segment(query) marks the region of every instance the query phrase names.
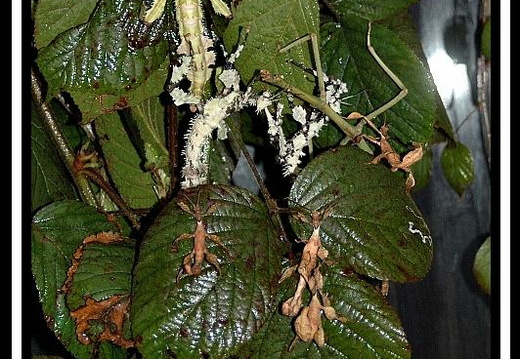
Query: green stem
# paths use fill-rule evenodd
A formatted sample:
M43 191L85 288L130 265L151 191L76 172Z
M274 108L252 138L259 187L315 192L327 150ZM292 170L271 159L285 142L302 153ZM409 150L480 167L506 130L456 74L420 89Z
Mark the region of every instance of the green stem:
M294 86L290 85L284 80L282 76L272 74L266 70L260 70L260 79L265 82L280 88L306 102L314 108L320 111L332 120L340 129L347 136L348 140L352 140L361 134L361 126L354 126L350 124L340 115L331 108L325 100L305 92ZM369 153L373 152L364 139L361 139L357 146Z
M137 217L123 199L112 187L97 171L91 168L84 168L77 172L86 176L101 188L109 197L112 201L123 213L131 222L134 228L139 229L140 225L137 219Z
M350 139L352 139L361 133L357 127L350 124L331 108L325 101L320 98L305 92L294 86L289 85L283 78L282 76L272 74L266 70L261 70L260 73L261 80L272 85L276 86L306 102L314 108L320 111L330 118Z
M77 174L74 168L75 153L69 145L56 119L54 112L47 102L44 101L42 87L34 67L31 71L31 87L32 97L38 112L43 122L47 132L54 142L59 153L60 157L74 180L81 197L84 202L97 207L97 202L94 193L91 188L89 182L85 176Z

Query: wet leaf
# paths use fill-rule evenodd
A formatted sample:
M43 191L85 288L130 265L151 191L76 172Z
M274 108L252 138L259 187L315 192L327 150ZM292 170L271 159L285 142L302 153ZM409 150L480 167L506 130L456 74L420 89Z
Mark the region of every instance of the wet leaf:
M444 175L451 187L456 191L460 197L466 189L470 186L474 179L474 172L473 157L469 148L459 142L455 142L447 145L442 152L440 161Z
M39 294L44 314L49 327L72 354L80 359L90 359L95 348L93 344L87 345L82 344L78 341L75 322L66 303L66 295L61 289L66 280L68 270L72 263L73 255L85 238L92 234L104 231L118 231L118 226L108 221L106 217L94 208L77 201L64 200L50 204L37 212L32 221L32 240L31 255L32 271ZM118 347L109 349L113 344L105 343L100 351L100 358L125 358L125 351ZM128 274L133 262L126 261L122 270ZM101 353L105 351L111 352L110 357Z
M413 200L406 194L404 176L392 172L382 164L375 165L369 164L371 156L358 148L349 146L326 152L315 159L304 169L296 179L290 192L289 203L295 209L310 211L332 209L330 216L322 221L321 228L323 247L329 251L329 258L340 266L374 278L403 282L420 280L429 270L432 258L432 241L429 230ZM299 238L308 238L311 233L311 225L302 226L299 221L293 220L293 224Z
M89 18L89 21L67 30L58 35L54 41L40 51L37 58L37 63L49 86L48 97L61 90L68 91L74 96L74 92L81 92L90 91L98 95L109 94L122 94L138 86L160 67L167 57L168 45L166 41L160 41L150 46L140 47L138 40L132 38L134 29L144 29L144 25L139 22L138 16L141 1L101 0ZM168 30L161 28L160 33ZM161 23L153 26L163 26Z
M484 293L491 296L491 239L492 238L488 237L481 246L478 250L475 256L473 268L473 273L475 277L478 284Z
M316 82L313 77L301 76L305 74L293 64L287 63L288 58L308 68L312 68L312 55L309 43L298 46L285 53L278 54L278 50L293 41L311 33L319 34L319 9L315 0L265 0L263 1L242 1L235 10L233 18L230 22L224 34L224 41L228 49L236 48L241 32L248 26L250 30L244 49L236 62L236 66L240 73L244 82L248 83L257 76L260 69L269 70L272 74L283 75L287 82L312 94ZM258 82L254 84L259 88L270 88L267 84ZM271 89L277 91L276 87Z
M207 233L218 236L226 250L206 237L204 243L209 253L216 256L221 273L210 263L207 256L201 265L201 272L199 276L181 274L177 281L184 259L193 249L193 239L179 240L172 249L173 241L180 235L193 233L196 227L196 221L192 214L185 212L176 202L172 202L163 209L144 237L134 275L133 297L131 316L134 335L140 337L138 348L145 358L194 357L207 354L212 358L221 358L236 352L239 345L248 340L263 322L265 317L273 307L272 299L276 290L281 261L280 246L266 207L258 198L240 187L222 186L202 186L180 194L177 200L192 208L199 203Z
M47 46L56 36L65 31L87 22L90 15L97 4L98 0L75 1L73 0L41 0L36 2L34 21L35 25L34 34L35 44L37 49Z
M400 92L399 88L375 60L367 48L367 21L356 17L351 16L341 18L339 23L328 23L321 27L322 49L322 59L325 73L330 76L342 79L347 85L349 92L344 109L345 113L358 112L366 115L390 101ZM378 116L374 123L382 125L385 120L390 129L389 134L393 145L397 142L404 151L403 144L409 145L413 142L426 142L432 137L436 106L434 84L425 65L397 33L380 25L372 24L371 44L384 62L400 79L408 89L408 95L396 104ZM403 35L410 33L402 31Z
M384 19L408 8L419 0L397 0L392 1L370 0L355 0L351 1L337 0L326 0L327 6L338 16L349 15L353 15L373 21Z
M67 305L73 310L85 305L85 298L87 297L99 302L115 295L130 294L131 270L135 250L133 241L124 238L116 232L102 232L97 234L86 237L81 245L77 247L72 260L72 264L67 273L67 280L62 288L67 295Z
M107 168L112 180L120 194L132 208L146 208L150 207L156 203L158 198L153 189L155 184L150 173L148 173L144 167L144 159L141 158L134 144L129 137L129 133L125 125L118 114L101 115L96 121L96 131L99 138Z
M337 314L346 318L346 323L336 320L330 321L323 317L323 326L325 334L325 345L320 348L313 342L307 343L297 340L289 353L288 348L295 335L290 317L284 316L277 312L273 314L263 328L254 337L251 343L242 350L246 354L240 357L253 359L272 358L288 359L305 358L321 359L352 358L384 358L401 359L410 358L409 346L397 314L382 296L379 291L359 278L354 274L343 274L335 267L325 270L324 289L329 295L331 306L335 308ZM284 284L281 295L284 299L291 296L297 281L288 279Z

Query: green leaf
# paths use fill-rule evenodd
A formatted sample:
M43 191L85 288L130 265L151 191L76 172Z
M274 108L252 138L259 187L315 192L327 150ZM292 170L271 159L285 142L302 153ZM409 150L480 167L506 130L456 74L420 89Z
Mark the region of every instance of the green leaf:
M342 0L326 0L325 2L330 9L338 16L353 15L372 21L380 20L386 18L404 10L405 10L418 1L419 0L395 0L391 1L371 0L352 0L348 1Z
M146 167L160 168L164 170L168 170L169 158L168 151L166 147L165 120L165 109L157 95L142 102L138 105L131 108L125 115L125 119L131 126L137 130L133 135L139 143L139 148L141 155L146 161Z
M128 132L142 160L141 166L143 170L150 173L155 183L154 187L159 197L164 198L169 190L170 182L170 162L168 150L166 146L166 140L165 125L166 121L165 108L157 95L146 100L124 112L123 119L126 125L125 128Z
M248 83L255 78L260 70L267 70L274 74L283 75L285 80L290 84L312 93L315 86L315 81L313 77L303 76L302 71L292 64L286 62L289 59L308 68L312 68L312 53L309 46L305 45L298 46L285 53L279 54L278 50L291 42L311 33L319 34L319 8L316 0L265 0L263 1L242 1L235 10L233 18L230 22L224 34L224 42L227 49L232 49L237 45L241 31L249 27L249 33L243 50L236 62L236 67L240 73L244 82ZM271 87L257 81L258 88L266 89ZM278 89L270 88L275 91Z
M153 189L155 184L150 174L145 171L143 164L144 160L140 156L131 140L127 131L120 117L116 114L100 116L96 121L96 130L110 177L115 184L120 194L132 208L147 208L152 206L156 203L158 198Z
M365 152L355 147L348 146L329 151L313 160L296 179L290 191L289 202L292 207L300 210L304 208L308 211L322 211L332 207L331 215L322 221L321 230L323 246L329 251L329 257L339 265L370 277L400 282L415 281L424 277L429 270L432 259L432 241L429 230L411 197L405 193L405 180L397 173L393 173L382 164L375 165L369 164L371 157ZM312 227L303 225L294 220L293 225L299 238L304 239L310 237Z
M478 284L484 293L491 296L491 239L492 238L488 237L481 246L478 250L475 256L473 267L473 273Z
M66 295L61 289L67 279L67 272L72 262L73 255L85 237L102 232L117 231L118 227L107 220L105 216L92 207L77 201L65 200L50 204L37 212L32 221L32 242L31 253L32 271L39 294L43 312L46 318L49 327L72 354L80 359L86 359L91 358L95 349L95 344L83 345L77 340L76 327L66 302ZM124 356L118 355L110 358L124 358Z
M424 148L423 151L423 155L422 159L411 166L411 170L415 179L415 184L412 189L412 193L415 193L425 188L427 185L431 176L433 163L433 154L431 148Z
M442 169L445 177L452 188L456 191L460 197L466 189L470 186L474 179L474 170L473 159L470 149L460 142L453 142L455 143L450 143L443 149L440 160Z
M41 0L36 2L36 8L34 18L34 37L36 48L39 49L48 45L56 36L65 31L87 22L90 15L97 4L98 0L87 0L83 1L67 0Z
M198 204L201 208L207 233L218 236L226 250L209 239L204 239L207 251L217 256L221 273L206 260L199 276L183 275L178 278L185 257L193 250L193 240L180 240L171 248L174 241L179 235L193 233L197 224L193 215L183 211L175 201L166 206L145 234L134 274L133 299L131 311L131 319L134 335L141 338L138 348L145 358L168 358L174 356L185 358L197 358L201 355L208 355L212 358L222 358L237 351L238 346L249 339L262 323L272 307L273 296L276 290L281 261L280 244L265 205L256 197L242 188L229 186L201 186L181 193L175 200L192 208Z
M31 203L31 209L34 210L57 200L66 199L76 199L75 187L54 146L54 144L48 136L39 117L32 103L31 110Z
M322 42L322 58L324 71L330 76L342 79L347 85L349 92L348 104L345 108L345 112L358 112L366 115L390 101L400 92L399 88L377 62L367 49L367 21L353 16L341 17L339 24L329 23L322 26L321 34ZM433 136L433 124L435 120L435 87L425 65L407 44L411 39L406 42L398 34L387 28L380 25L372 24L371 42L376 52L391 71L395 73L408 89L408 95L379 116L375 123L381 125L384 121L389 125L391 141L409 145L413 142L426 142ZM402 31L403 35L410 33Z
M134 241L122 239L124 240L112 243L94 242L85 245L81 252L81 258L79 262L79 266L75 272L73 278L69 293L66 298L68 307L73 310L85 304L85 298L88 297L98 301L104 300L114 295L129 295L131 283L131 271L135 254Z
M232 173L235 168L235 164L233 158L229 152L229 150L221 140L215 139L217 140L211 139L210 141L209 164L209 173L210 183L215 184L231 184Z
M90 91L98 94L120 94L138 86L160 67L167 57L168 45L166 41L159 41L155 44L150 46L144 46L140 43L139 30L146 37L148 33L145 25L139 22L138 15L141 1L101 0L92 13L88 22L70 29L57 36L53 42L41 50L37 57L37 63L49 86L49 96L53 95L58 91L62 90L70 92L79 91ZM156 35L158 41L165 29L158 30L158 26L163 26L163 20L153 25L155 30L161 35Z
M166 60L157 71L152 72L148 78L136 85L138 87L126 89L120 93L114 94L109 94L93 89L71 89L70 91L75 103L81 111L82 119L82 123L89 123L101 115L106 114L114 113L119 110L139 105L142 102L150 98L158 97L163 90L164 84L168 73L167 62Z
M491 60L491 20L489 17L484 23L482 31L481 40L481 51L487 60Z
M354 274L343 274L336 268L320 267L325 269L324 290L328 295L332 305L339 316L344 316L348 320L344 323L337 320L331 321L322 316L322 322L325 334L325 345L320 348L313 342L308 343L297 341L289 353L288 348L295 335L291 318L284 316L277 312L272 315L268 321L244 350L247 354L240 357L255 359L269 358L290 359L310 358L318 359L355 358L376 358L401 359L410 358L410 350L398 316L395 311L381 295L379 291L359 278ZM296 281L287 280L281 292L284 300L293 295Z

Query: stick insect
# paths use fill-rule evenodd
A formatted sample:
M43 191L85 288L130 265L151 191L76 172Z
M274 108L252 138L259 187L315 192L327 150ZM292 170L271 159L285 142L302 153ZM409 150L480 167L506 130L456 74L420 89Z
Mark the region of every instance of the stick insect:
M324 78L319 51L319 46L316 34L309 34L292 42L278 51L282 53L307 41L311 41L313 54L316 65L316 76L318 84L319 97L314 96L286 83L281 76L272 74L265 70L260 71L260 76L263 81L279 87L306 102L312 107L320 111L330 118L346 135L348 140L352 140L358 143L359 147L371 152L364 139L381 147L381 153L370 162L376 164L384 157L390 165L393 172L400 169L409 174L406 184L408 192L415 182L410 167L422 158L422 148L420 144L414 144L414 149L401 159L400 155L395 152L388 142L388 128L385 123L380 130L372 123L373 119L395 105L408 94L408 89L395 73L386 65L376 52L371 43L371 36L372 26L369 21L367 35L367 49L378 64L400 89L399 93L393 98L367 115L363 115L356 112L352 113L345 119L327 104ZM365 135L361 131L361 127L366 123L379 135L379 139ZM362 120L354 127L345 120Z
M177 49L177 54L187 56L191 58L187 78L191 81L190 92L198 101L202 100L205 85L212 75L213 67L215 63L214 42L204 24L202 4L202 0L175 0L175 6L177 22L179 27L179 34L181 42ZM151 24L163 14L166 2L166 0L144 0L140 15L141 20L146 24ZM212 6L216 13L228 18L232 17L231 9L221 0L211 0Z
M207 249L205 240L208 239L221 247L225 250L229 257L232 257L230 252L221 242L217 235L208 233L206 229L206 225L203 217L211 214L217 209L218 205L217 203L210 204L204 211L199 204L199 199L200 191L197 195L197 200L195 204L192 203L189 197L183 194L188 203L181 200L177 200L177 205L184 211L192 215L197 223L192 233L184 233L175 238L172 244L172 251L176 251L177 242L187 239L193 239L193 248L191 252L184 257L183 264L184 272L188 275L198 276L201 272L203 264L205 260L215 267L219 275L221 271L217 256L213 254ZM180 271L177 280L178 280L181 273Z

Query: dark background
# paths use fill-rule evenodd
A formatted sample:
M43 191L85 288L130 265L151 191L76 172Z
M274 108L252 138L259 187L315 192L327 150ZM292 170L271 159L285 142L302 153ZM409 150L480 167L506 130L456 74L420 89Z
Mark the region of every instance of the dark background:
M472 272L474 255L489 234L499 211L495 208L492 216L492 203L496 205L491 179L496 180L491 175L490 131L487 118L492 116L477 109L477 61L481 21L481 0L422 0L412 10L420 34L424 52L430 64L433 76L458 139L472 151L475 168L475 179L470 188L460 197L450 187L443 175L439 162L442 146L435 148L433 173L428 186L416 195L415 199L431 231L434 245L434 262L428 275L421 283L391 286L389 299L398 311L411 346L413 359L479 359L498 358L496 337L491 334L498 334L495 306L498 292L493 291L493 299L482 293L477 285ZM458 66L439 67L434 61L444 58L438 54L449 55ZM493 169L497 168L498 163L493 163ZM493 113L495 120L500 118ZM493 236L497 233L493 227ZM447 84L445 79L452 79ZM498 237L491 239L498 241Z
M434 79L439 85L439 91L453 126L457 131L457 138L471 150L475 166L475 181L460 198L446 181L439 164L439 156L443 146L435 147L433 173L427 186L414 197L430 228L434 243L434 261L430 272L423 282L390 286L389 300L398 311L411 346L413 359L481 359L496 358L497 333L496 290L492 299L480 291L472 274L473 260L476 252L487 236L491 235L492 221L492 196L491 175L490 130L486 114L477 108L477 71L478 41L482 15L481 0L422 0L411 9L419 30L424 51L430 65ZM24 327L30 331L30 351L34 354L53 354L68 357L62 346L46 328L37 298L36 290L31 286L28 303L30 309L24 311ZM457 66L438 68L434 62L440 52L446 60L449 56ZM451 79L451 83L442 82L442 77ZM458 76L450 72L455 68L460 72ZM493 214L497 215L499 209L495 208Z

